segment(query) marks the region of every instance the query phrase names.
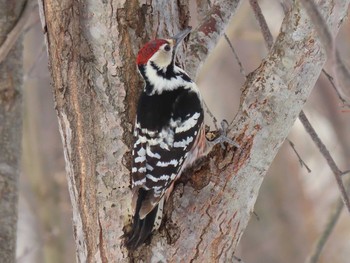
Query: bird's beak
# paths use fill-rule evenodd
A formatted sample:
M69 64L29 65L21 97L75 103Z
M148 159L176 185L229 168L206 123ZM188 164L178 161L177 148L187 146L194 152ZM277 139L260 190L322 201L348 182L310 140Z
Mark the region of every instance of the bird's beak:
M174 42L174 49L176 49L183 39L191 32L192 28L193 27L187 27L187 28L177 34L173 37L172 38Z

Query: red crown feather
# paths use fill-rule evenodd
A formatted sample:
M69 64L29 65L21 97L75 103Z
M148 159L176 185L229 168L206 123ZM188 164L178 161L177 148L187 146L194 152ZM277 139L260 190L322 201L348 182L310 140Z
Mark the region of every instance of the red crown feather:
M136 61L137 63L137 65L142 65L147 63L150 58L154 55L154 53L158 51L160 46L161 46L166 43L168 43L166 40L162 39L156 39L147 43L142 47L138 53Z

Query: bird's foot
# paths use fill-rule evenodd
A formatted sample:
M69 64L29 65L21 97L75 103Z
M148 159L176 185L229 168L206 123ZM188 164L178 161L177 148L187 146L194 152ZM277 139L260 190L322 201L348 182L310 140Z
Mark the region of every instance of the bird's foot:
M224 143L227 143L234 147L239 148L240 146L238 143L227 137L227 134L229 130L228 128L229 126L227 121L226 120L222 120L224 121L221 121L221 127L216 133L216 135L212 135L212 134L208 136L207 134L207 136L208 140L214 145L220 143L222 149L225 149L225 147ZM208 138L208 137L216 137L212 139Z

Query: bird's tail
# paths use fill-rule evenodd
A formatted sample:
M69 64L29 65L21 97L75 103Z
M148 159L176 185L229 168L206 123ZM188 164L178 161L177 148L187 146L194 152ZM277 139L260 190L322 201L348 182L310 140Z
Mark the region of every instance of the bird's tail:
M137 198L134 217L133 218L133 222L132 229L126 236L126 241L125 246L130 250L134 250L138 248L142 244L143 244L150 235L153 230L158 229L161 223L163 211L164 198L161 199L158 205L157 205L142 219L140 218L139 213L143 203L146 199L147 191L141 188L140 188L136 194L138 195Z

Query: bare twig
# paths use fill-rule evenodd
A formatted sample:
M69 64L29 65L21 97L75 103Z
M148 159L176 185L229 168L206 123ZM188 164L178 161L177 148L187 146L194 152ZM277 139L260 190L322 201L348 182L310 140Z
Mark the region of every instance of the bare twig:
M45 53L46 47L45 42L44 44L44 39L42 45L41 49L38 54L37 54L35 59L28 71L24 76L24 78L32 78L33 76L33 74L32 74L35 68L37 67L38 63L41 59Z
M341 198L337 203L334 213L333 211L330 216L323 232L319 238L316 242L316 243L310 257L308 258L307 263L317 263L318 261L324 246L329 237L333 230L340 216L344 206L343 200L342 202Z
M241 263L244 263L241 258L237 257L238 256L233 255L234 260Z
M350 173L350 170L347 170L343 172L342 171L341 176L347 175L346 174Z
M246 76L245 70L242 63L239 58L238 54L236 53L232 43L231 42L227 35L224 32L224 36L230 47L238 64L240 68L240 72L244 77L246 81L247 78L247 74ZM229 122L228 127L231 127L231 124L232 126L235 119L236 119L237 113L236 114L232 120L233 121Z
M203 103L206 109L207 114L211 117L215 128L215 130L219 130L217 123L217 119L216 118L211 111L204 100L203 99Z
M257 1L258 0L249 0L251 6L253 10L260 27L266 44L268 48L268 50L270 50L273 44L273 37L270 30L269 29L264 16L263 15L260 7Z
M230 40L226 34L225 32L224 35L224 36L233 53L236 60L239 66L240 70L240 72L244 77L246 80L246 76L247 76L243 66L233 46Z
M254 211L253 210L253 214L258 222L259 220L260 222L260 218L258 214Z
M24 7L19 19L16 24L13 28L8 34L5 41L4 41L0 47L0 64L5 59L15 43L25 28L26 25L32 11L35 6L36 2L31 0L27 0Z
M343 173L337 166L331 155L326 147L320 139L314 129L305 115L303 111L301 111L299 115L299 118L308 134L309 134L323 156L326 160L328 164L335 176L343 201L347 208L350 213L350 201L343 183L341 176Z
M299 160L299 162L302 167L304 166L310 174L311 170L307 165L302 159L298 152L296 150L294 143L288 139L287 139L291 147L297 156Z
M350 107L350 105L342 96L334 82L334 80L332 76L328 73L327 73L325 69L322 69L323 74L325 75L331 84L331 85L334 89L336 92L339 99L340 99L344 106L349 107Z

